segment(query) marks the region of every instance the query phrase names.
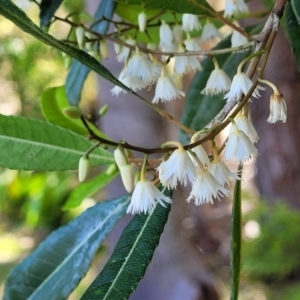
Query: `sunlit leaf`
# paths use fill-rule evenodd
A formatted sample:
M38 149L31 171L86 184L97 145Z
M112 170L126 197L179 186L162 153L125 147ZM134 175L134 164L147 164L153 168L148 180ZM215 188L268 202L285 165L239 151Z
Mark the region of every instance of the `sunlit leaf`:
M43 113L46 119L50 122L57 125L73 131L79 134L84 135L88 135L88 131L81 121L82 120L76 119L72 119L65 116L62 112L64 108L69 107L69 103L66 96L65 87L61 86L59 87L55 87L47 89L43 92L41 99L41 104ZM89 126L97 135L107 139L109 138L97 129L94 125L88 122Z
M87 210L81 215L69 223L50 234L31 255L13 269L8 278L6 283L4 300L20 299L29 299L33 300L48 299L66 299L82 278L86 273L97 250L104 239L118 221L124 214L129 201L129 195L121 198L101 203Z
M54 171L55 170L69 170L78 168L78 161L89 148L94 144L83 137L63 128L44 122L27 118L11 116L6 116L0 115L0 146L1 150L0 161L0 166L13 169ZM93 164L108 164L114 162L113 155L109 152L101 148L97 148L91 153L90 157Z
M63 210L69 210L78 207L84 199L93 195L108 184L109 183L119 174L119 172L117 168L112 173L108 173L107 170L109 170L111 166L110 165L107 169L89 181L85 182L84 182L79 185L74 189L69 197L63 207Z
M154 252L158 244L170 211L170 204L163 208L159 203L154 210L148 215L142 214L136 215L123 232L118 242L112 255L104 268L83 296L82 299L85 300L98 299L96 300L107 299L120 300L128 299L131 293L132 293L143 276L152 258ZM169 190L165 195L170 196Z

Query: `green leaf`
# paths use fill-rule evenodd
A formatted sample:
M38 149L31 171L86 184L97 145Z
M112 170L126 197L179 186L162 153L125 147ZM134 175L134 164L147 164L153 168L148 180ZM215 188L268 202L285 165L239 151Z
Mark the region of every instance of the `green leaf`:
M159 242L160 236L163 232L164 226L167 221L170 209L170 205L163 207L158 203L156 207L149 215L141 214L135 216L132 221L128 224L119 240L111 257L101 272L82 297L83 300L90 300L94 299L101 300L107 299L120 300L128 299L131 293L132 293L143 276L152 258L154 252ZM168 191L165 195L170 196L172 192Z
M48 171L67 170L77 169L79 160L83 155L94 143L88 141L83 137L63 128L44 122L27 118L11 116L6 116L0 115L0 147L1 151L0 160L0 166L13 169ZM96 148L89 156L93 165L106 164L114 162L113 155L109 152L100 148Z
M198 15L200 14L204 14L206 11L200 7L199 7L195 5L190 1L184 0L177 1L179 0L121 0L118 2L122 2L128 5L138 5L139 7L143 7L147 9L169 10L180 13L189 13ZM204 8L210 8L210 7L206 0L197 0L197 3L200 5Z
M84 135L88 135L88 131L81 121L80 119L72 119L63 114L62 110L65 108L70 106L66 96L65 86L61 86L59 87L53 87L45 90L42 95L41 100L42 111L46 119L50 122L64 128L69 129L79 134ZM87 122L92 130L99 136L103 138L110 139L100 131L91 122Z
M241 198L241 180L237 180L235 184L234 193L232 212L231 236L231 295L230 300L238 300L239 284L240 280L241 258L242 225ZM242 166L240 164L238 173L242 175Z
M201 92L205 87L209 77L214 68L214 65L211 58L206 58L202 63L203 71L196 74L187 92L185 104L181 118L181 122L186 126L196 131L203 129L219 112L225 104L224 96L223 94L212 96L206 95L202 95ZM236 73L237 68L239 64L245 57L249 55L250 50L247 51L229 54L223 54L216 57L218 61L220 68L222 68L228 76L232 78ZM228 38L220 42L215 49L229 48L231 44L229 36ZM180 139L182 143L188 143L190 139L189 135L181 130L180 133Z
M297 0L290 0L290 4L288 5L291 5L295 16L296 16L298 23L299 27L300 25L300 2Z
M31 255L13 269L8 278L6 283L4 300L20 299L36 300L45 299L66 299L86 273L97 250L104 239L118 221L124 214L129 201L129 195L121 198L101 203L94 206L69 223L50 234Z
M65 210L69 210L78 207L84 199L93 195L96 193L114 179L119 173L117 166L114 172L110 173L106 172L111 168L111 164L107 169L108 170L104 171L97 176L95 176L92 180L85 182L84 182L79 185L74 189L64 205L62 209Z
M300 38L299 40L300 32L300 20L298 23L297 17L293 8L292 4L288 1L287 1L284 14L286 22L288 37L293 50L294 55L299 69L300 69ZM298 9L296 13L299 13Z
M52 17L60 5L63 0L42 0L40 4L40 26L43 27L48 27Z
M17 26L22 30L30 34L36 38L44 43L53 47L61 51L66 53L79 61L106 79L128 91L131 91L109 72L109 70L107 69L93 57L89 55L85 52L77 49L66 44L56 39L50 35L44 32L32 22L24 12L15 5L12 1L8 0L0 0L0 13L5 17L13 22Z

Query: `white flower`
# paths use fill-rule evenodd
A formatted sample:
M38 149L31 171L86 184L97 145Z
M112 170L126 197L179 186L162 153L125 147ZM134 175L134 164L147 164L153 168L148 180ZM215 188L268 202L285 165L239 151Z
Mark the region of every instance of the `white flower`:
M201 41L203 42L207 40L212 41L210 42L215 42L220 39L220 34L218 30L211 22L207 22L204 27L201 36Z
M282 121L282 123L285 123L287 118L287 108L285 100L281 94L272 94L270 98L270 115L268 119L267 120L268 123L275 123L279 121Z
M79 48L82 49L84 48L85 36L85 30L82 26L78 26L77 28L76 26L75 33L76 37Z
M192 149L192 150L196 155L198 159L199 159L203 166L206 167L210 164L210 160L208 156L206 151L205 150L202 145L199 145ZM191 159L195 166L199 167L199 166L197 162L193 156L193 155L190 154Z
M200 51L202 50L199 44L199 43L196 42L196 39L193 39L189 37L185 40L184 39L184 44L186 48L187 51Z
M142 81L149 83L152 81L152 70L153 72L152 64L148 58L144 53L141 53L137 47L135 52L130 58L128 62L126 70L124 73L124 78L129 75Z
M236 15L240 13L248 13L249 11L248 7L245 3L244 0L226 0L225 10L224 13L224 17L230 17L234 15Z
M217 180L221 186L224 186L229 184L229 178L231 177L237 180L239 180L241 179L239 175L231 171L230 170L226 165L224 165L226 164L218 159L211 162L207 169Z
M175 25L173 28L173 34L175 43L181 43L182 41L182 30L181 25Z
M225 92L229 90L231 85L231 81L230 79L222 69L217 68L212 71L206 84L206 87L202 90L201 94L212 95L217 95L217 94Z
M224 151L224 159L229 160L234 160L242 163L252 158L256 158L258 154L258 150L255 147L253 143L250 139L243 131L239 130L235 124L236 123L232 123L233 126L235 126L234 130L228 137L227 143L226 143Z
M131 51L128 47L122 45L121 50L120 49L118 54L117 52L117 57L116 57L118 62L126 62L130 54L130 50ZM135 39L129 38L125 40L125 44L126 43L130 45L135 45L136 43Z
M150 213L153 209L155 207L156 203L157 202L163 206L165 206L164 202L168 203L172 203L171 199L166 196L155 187L150 181L146 180L142 180L137 183L132 195L131 202L127 210L127 213Z
M174 43L173 42L173 33L169 25L165 23L166 22L162 20L162 23L159 29L160 44L160 48L167 47L167 48Z
M234 119L235 122L239 130L243 131L253 142L257 142L259 138L257 133L253 125L249 119L243 114L238 114ZM229 135L234 131L234 127L231 123L230 131L229 129Z
M159 178L162 184L167 187L173 189L177 187L177 183L178 181L186 187L187 180L192 181L196 175L196 169L189 156L187 151L179 148L174 151L166 161L163 161L157 169L159 173Z
M253 84L252 80L244 73L243 72L239 72L234 76L229 92L225 94L224 99L230 100L231 99L235 99L239 98L242 94L246 95L251 88ZM263 90L264 88L257 86L253 92L252 95L256 98L260 97L259 90Z
M232 47L236 47L241 46L248 43L248 39L243 35L239 32L235 30L234 30L231 37L231 45Z
M135 91L137 91L146 87L148 83L134 77L130 75L124 76L127 67L125 66L123 70L121 72L118 78L120 82L121 82L126 86L132 90ZM118 86L115 86L115 87L111 89L112 94L115 95L119 95L121 92L126 93L128 92L122 88Z
M201 24L200 26L199 20L197 15L189 14L183 14L182 17L182 30L186 31L186 32L190 31L197 30L201 29Z
M228 196L229 194L228 190L223 187L211 173L207 170L202 169L198 171L197 176L195 177L189 197L187 198L187 202L189 202L194 199L195 205L200 205L208 202L213 203L213 199L219 199L220 196Z
M139 30L142 32L144 32L146 27L147 19L146 13L143 10L140 14L139 12L138 19Z
M195 56L175 56L174 69L174 73L178 75L182 75L190 71L197 70L201 70L201 66L200 63Z
M130 193L132 192L134 188L135 178L135 174L134 165L132 164L129 164L119 167L119 169L121 177L124 187L128 193Z
M161 75L158 79L155 91L155 95L152 101L154 103L158 103L160 99L163 103L164 102L170 101L176 99L177 97L181 97L185 96L185 93L178 88L175 84L172 79L168 74L167 71L166 66L162 67Z

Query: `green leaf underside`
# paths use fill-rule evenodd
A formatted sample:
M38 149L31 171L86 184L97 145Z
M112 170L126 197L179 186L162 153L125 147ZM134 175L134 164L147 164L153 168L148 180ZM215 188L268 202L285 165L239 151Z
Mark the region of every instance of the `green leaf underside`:
M235 184L234 193L232 212L231 236L231 295L230 300L238 300L239 284L240 279L241 257L241 243L242 227L241 220L242 222L241 203L241 180L237 180ZM242 165L239 165L239 174L242 174Z
M147 9L172 10L170 11L172 11L180 13L188 13L198 15L203 14L206 12L205 11L187 0L180 0L182 1L174 0L119 0L119 2L122 2L128 5L137 5L141 8L143 7ZM210 8L210 7L206 0L197 0L197 3L202 5L202 6L206 8Z
M85 293L81 299L86 300L90 300L94 299L101 300L120 300L128 299L131 293L132 293L143 276L152 258L154 251L159 243L159 239L163 231L170 209L170 205L163 207L158 203L152 213L148 215L142 214L136 215L133 219L127 226L123 232L119 240L111 257L99 275ZM171 195L171 192L166 192L167 197Z
M42 0L40 4L40 23L41 27L48 26L55 12L58 8L63 0Z
M62 110L65 108L70 106L66 95L65 86L58 87L53 87L45 90L42 95L41 100L42 111L46 119L50 122L64 128L69 129L76 133L83 135L88 135L88 131L81 121L80 119L73 119L69 118L63 114ZM97 129L92 123L88 122L89 126L94 132L94 133L103 138L109 139L108 137Z
M109 70L107 69L93 57L89 55L85 52L77 49L66 44L56 39L50 35L44 32L30 20L24 12L15 5L12 1L8 0L0 0L0 14L2 15L11 21L22 30L30 34L36 38L44 43L53 47L61 51L66 53L79 61L106 79L128 91L131 91L109 72Z
M214 68L211 58L207 58L201 63L203 68L202 72L197 72L189 88L186 96L186 100L181 120L182 123L192 129L198 131L204 128L219 112L223 107L225 105L224 94L215 95L213 96L200 94L205 87L209 77ZM232 54L227 54L219 55L216 57L220 66L231 79L234 76L236 72L238 64L248 55L250 50ZM228 48L231 44L230 37L219 43L216 49ZM182 143L187 143L190 141L190 137L185 132L181 131L180 134L180 139Z
M300 12L299 10L295 10L293 9L293 5L288 1L286 4L285 10L285 14L287 25L287 29L289 40L291 44L295 58L297 63L298 69L300 69L300 38L299 40L300 34L300 23L297 19L297 15L300 16ZM299 7L299 4L294 4L295 6Z
M84 199L93 195L113 180L119 173L118 169L116 167L116 170L111 174L107 174L105 170L100 174L96 176L92 179L90 181L84 182L79 185L74 189L64 205L62 209L65 210L69 210L77 207L81 204ZM109 166L107 169L111 167Z
M4 300L21 299L35 300L48 299L56 300L61 299L66 299L86 273L97 250L104 239L118 221L124 214L130 198L128 195L124 197L98 204L91 208L69 223L50 234L38 247L33 253L17 266L13 270L9 276L6 284Z
M78 168L78 163L80 158L94 143L88 141L83 137L65 129L49 123L27 118L11 116L6 116L0 115L0 146L1 150L0 161L0 166L12 169L34 170L45 171L52 171L73 170ZM103 164L108 164L114 162L113 155L109 152L101 148L97 148L92 152L90 156L92 164L96 165Z

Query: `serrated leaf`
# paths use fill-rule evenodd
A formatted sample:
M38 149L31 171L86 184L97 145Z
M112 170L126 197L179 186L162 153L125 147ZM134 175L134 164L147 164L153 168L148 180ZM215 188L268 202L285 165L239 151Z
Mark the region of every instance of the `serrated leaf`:
M65 108L70 106L66 96L65 86L61 86L59 87L53 87L45 90L42 95L41 100L41 105L43 114L48 121L64 128L69 129L79 134L84 135L88 135L88 131L81 121L81 120L77 119L73 119L69 118L63 114L62 110ZM109 139L105 134L99 131L92 123L88 122L89 126L94 132L94 133L103 138Z
M111 71L107 69L93 57L83 51L70 46L65 43L61 42L50 35L45 33L30 20L24 12L15 5L12 1L8 0L0 0L0 14L2 15L11 21L22 30L30 34L36 38L44 43L53 47L61 51L66 53L76 59L89 68L97 73L104 78L119 86L128 91L130 90L109 72Z
M300 24L298 21L294 11L292 5L289 1L287 1L284 13L287 27L287 31L289 40L293 50L294 56L295 56L298 67L299 70L300 68L300 38L299 40L300 32Z
M156 207L149 215L142 214L136 215L124 230L119 240L111 257L99 275L85 293L81 299L86 300L102 300L106 299L121 300L128 299L131 293L132 293L143 276L152 258L154 252L158 244L170 211L170 205L163 207L158 203ZM170 196L171 192L169 190L165 195Z
M186 126L194 130L198 131L202 129L215 117L225 104L224 96L223 94L211 96L201 94L201 92L205 87L210 74L214 68L211 58L207 58L201 63L204 71L197 72L187 92L186 100L181 118L181 122ZM222 68L228 76L232 78L235 74L239 63L249 54L250 50L238 53L218 55L217 58L220 68ZM228 48L231 44L230 37L219 43L216 49ZM183 143L187 143L190 141L190 137L184 132L180 130L180 141Z
M55 12L58 8L62 2L64 0L42 0L40 4L40 26L43 27L48 27L51 20Z
M69 170L77 169L79 160L88 149L94 144L83 137L65 129L49 123L27 118L12 116L6 116L0 115L0 147L1 151L0 160L0 166L12 169L48 171ZM90 157L92 164L108 164L114 162L113 154L101 148L97 148L91 153Z
M180 0L182 1L174 0L119 0L119 2L122 2L128 5L137 5L144 8L149 9L169 10L180 13L188 13L197 15L204 14L207 12L200 7L194 4L190 1ZM210 7L206 0L197 0L197 3L202 6L206 8L210 8Z
M119 173L118 169L116 168L114 172L107 174L107 170L111 167L110 165L107 169L100 174L96 176L92 179L90 181L84 182L77 186L72 192L64 205L62 209L65 210L69 210L78 207L84 199L93 195L96 193L114 179Z
M90 69L78 61L74 61L71 67L66 80L66 85L67 97L71 105L77 106L80 100L81 94L83 87L85 81L90 71ZM99 20L104 17L111 20L115 9L115 0L102 0L99 5L97 10L94 16L95 20ZM93 26L92 29L100 34L104 34L107 32L109 25L108 21L103 20Z
M231 295L230 300L238 300L239 286L240 279L241 259L241 253L242 231L242 222L241 199L241 180L237 180L235 184L233 201L232 212L231 236ZM242 175L242 166L240 164L238 173Z
M121 198L101 203L94 206L69 223L50 234L38 247L31 255L13 269L7 280L5 290L4 300L21 299L35 300L48 299L55 300L66 299L82 278L86 273L97 250L104 239L118 221L124 214L129 201L129 195Z

